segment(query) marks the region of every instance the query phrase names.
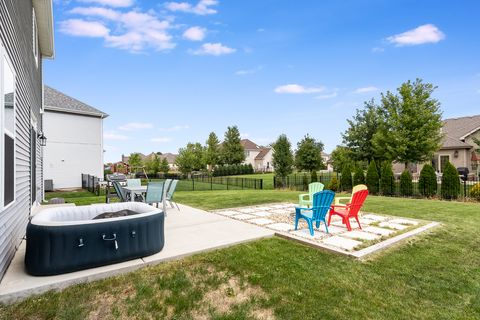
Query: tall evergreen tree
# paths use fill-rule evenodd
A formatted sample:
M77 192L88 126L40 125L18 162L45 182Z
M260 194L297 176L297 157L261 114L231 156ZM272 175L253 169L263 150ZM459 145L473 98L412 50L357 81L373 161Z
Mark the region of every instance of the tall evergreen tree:
M272 158L272 164L274 168L276 177L280 178L282 183L282 187L285 187L285 177L294 171L293 170L294 160L290 142L285 134L281 134L278 138L274 144L272 144L273 153Z
M394 187L395 187L394 180L394 176L392 168L392 165L390 161L385 161L382 167L382 169L380 179L380 188L382 195L389 196L393 195L395 190Z
M382 94L380 112L380 121L378 129L373 138L373 143L377 153L385 154L387 158L405 164L405 169L407 169L409 163L415 163L424 162L430 160L434 153L439 149L442 137L441 130L443 124L441 118L440 104L438 100L431 97L436 87L428 83L423 83L421 79L418 79L414 82L408 81L404 83L397 89L398 94L394 94L388 91L386 94Z
M375 160L372 160L369 165L368 168L366 176L366 184L370 193L373 194L377 194L379 191L379 175Z
M211 132L206 142L205 158L205 162L208 167L209 171L213 170L214 167L220 163L220 153L219 144L220 142L217 136L214 132Z
M318 142L307 134L302 140L298 142L296 151L295 156L295 165L298 170L303 170L311 172L315 170L319 170L324 166L323 161L321 154L324 146L322 142L318 141Z
M237 126L229 126L225 134L224 141L221 148L221 154L222 162L228 165L241 164L245 159L245 151L241 143L240 133Z

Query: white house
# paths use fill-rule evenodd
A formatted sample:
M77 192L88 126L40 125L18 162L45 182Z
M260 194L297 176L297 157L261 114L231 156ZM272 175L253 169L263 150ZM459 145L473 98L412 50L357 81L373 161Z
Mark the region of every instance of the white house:
M44 86L44 133L48 140L47 144L44 150L44 180L53 180L53 189L59 189L80 188L82 184L81 173L103 177L103 121L108 115L103 112L48 86Z
M245 159L244 164L251 164L256 172L273 172L274 170L272 163L272 156L273 152L271 148L265 147L261 147L256 144L248 139L242 139L241 142L245 152Z

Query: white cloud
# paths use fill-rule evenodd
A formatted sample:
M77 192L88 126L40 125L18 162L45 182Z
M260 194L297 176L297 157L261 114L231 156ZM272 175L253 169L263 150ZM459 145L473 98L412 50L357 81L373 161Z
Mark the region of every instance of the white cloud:
M202 45L200 49L191 52L194 54L197 55L212 55L217 56L234 53L236 49L225 46L220 43L206 43Z
M283 85L279 86L274 89L274 92L281 94L304 94L317 93L325 91L326 87L305 87L301 85L295 84L286 84L288 85Z
M128 131L134 131L138 130L149 129L153 128L153 124L149 123L132 122L121 126L118 128L119 130Z
M207 29L196 26L188 28L183 34L183 37L186 39L193 41L201 41L205 38L206 32L206 30Z
M106 140L113 140L122 141L127 140L130 138L124 135L118 134L114 131L105 131L103 135L103 138Z
M218 0L200 0L196 5L192 5L186 2L169 2L165 5L168 10L173 11L178 11L196 14L199 15L208 15L217 13L217 10L210 7L218 4Z
M86 21L81 19L71 19L60 22L60 31L66 34L74 36L91 37L107 37L110 31L106 26L99 22L90 21Z
M376 87L372 86L367 86L369 87L362 87L355 90L354 91L353 93L357 93L358 94L372 92L380 90Z
M134 4L134 0L79 0L79 2L88 3L93 3L106 6L117 7L129 7L133 5Z
M257 32L264 32L267 31L263 28L259 28L258 27Z
M332 93L316 96L315 99L319 99L321 100L333 98L337 97L337 92L332 92Z
M235 72L235 75L243 76L244 75L254 74L262 70L263 68L263 66L258 66L255 68L249 69L239 70Z
M136 10L125 12L107 8L97 7L79 7L69 10L71 14L86 16L89 20L72 19L61 22L61 26L60 31L75 36L90 36L103 37L106 46L119 48L133 52L140 52L150 48L158 51L171 49L175 47L175 43L172 42L172 37L167 31L170 27L170 23L166 20L162 20L156 16L153 12L143 12ZM89 21L95 18L103 19L101 21ZM109 23L109 29L104 23Z
M168 132L172 132L176 131L185 130L190 128L189 125L178 125L174 126L165 128L159 128L159 131Z
M157 137L155 138L151 138L150 140L151 142L160 143L166 143L171 141L173 140L169 137Z
M434 25L432 24L426 24L418 27L414 29L395 35L388 37L387 41L396 45L397 46L407 46L418 45L428 43L436 43L444 39L445 39L445 34Z

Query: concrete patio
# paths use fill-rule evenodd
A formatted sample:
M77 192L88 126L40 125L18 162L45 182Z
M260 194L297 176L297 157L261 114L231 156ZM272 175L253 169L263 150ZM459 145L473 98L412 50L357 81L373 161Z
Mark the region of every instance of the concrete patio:
M24 259L26 243L22 242L0 285L0 303L9 303L51 290L58 290L77 283L88 282L132 271L147 265L156 264L166 261L180 258L202 252L221 248L245 242L273 236L275 231L201 210L186 206L180 205L180 211L168 208L165 223L165 245L162 251L154 255L121 263L54 276L35 277L27 274L24 267Z

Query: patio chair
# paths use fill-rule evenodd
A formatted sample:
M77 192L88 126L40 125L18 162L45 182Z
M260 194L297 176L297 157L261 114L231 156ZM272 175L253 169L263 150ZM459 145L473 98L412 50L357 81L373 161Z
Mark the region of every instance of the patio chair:
M321 191L324 189L324 185L322 183L318 182L314 182L309 184L308 188L310 193L306 194L300 194L299 197L299 206L302 207L308 207L312 206L312 204L313 194Z
M313 222L315 221L317 230L320 226L321 221L325 224L326 231L328 234L328 227L326 221L326 216L331 207L331 205L335 196L334 192L329 190L326 190L315 193L313 196L313 204L311 208L305 207L296 207L295 226L296 231L298 227L298 221L302 218L306 220L309 228L310 234L312 236L314 235Z
M361 190L353 193L351 202L345 205L333 205L330 211L328 221L328 225L330 225L331 219L333 215L339 215L342 219L342 223L346 225L348 232L352 230L350 223L350 218L355 218L358 224L360 229L362 229L358 218L358 214L366 199L368 195L368 190Z
M145 203L149 204L150 205L156 204L157 209L159 203L163 202L163 194L165 183L163 182L151 182L149 183L148 184L145 199Z
M141 179L127 179L126 182L127 180L127 185L128 187L132 187L141 186Z
M173 204L175 204L175 205L180 212L180 209L177 203L173 201L173 196L177 185L179 180L172 180L168 187L166 195L166 199L170 204L171 207L174 208Z
M112 183L116 193L121 202L126 202L130 200L128 193L125 191L118 181L113 181Z
M348 200L349 203L352 202L352 197L355 192L363 190L368 190L368 188L366 185L362 184L361 184L353 187L352 191L352 196L349 197L336 197L335 200L335 205L340 205L342 204L341 201Z

